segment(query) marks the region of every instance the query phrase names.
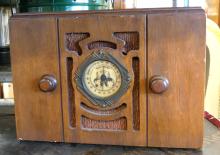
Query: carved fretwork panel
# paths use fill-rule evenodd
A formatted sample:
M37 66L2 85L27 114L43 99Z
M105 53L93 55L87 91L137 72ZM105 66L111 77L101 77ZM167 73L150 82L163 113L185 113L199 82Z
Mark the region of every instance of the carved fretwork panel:
M95 42L88 43L88 46L89 50L95 49L98 48L96 49L101 48L108 47L109 48L116 49L117 48L115 43L110 42L106 41L93 41Z
M78 53L78 55L81 55L82 54L82 50L79 45L79 42L89 37L91 35L88 33L66 33L65 36L65 40L66 48L68 51L72 51L73 53L73 51Z
M127 128L127 119L124 117L119 118L114 120L95 120L88 118L84 116L83 115L81 119L82 125L82 127L85 129L91 130L91 129L95 130L93 129L104 130L117 130L115 131L120 130L126 130Z
M61 76L64 128L65 141L70 142L95 143L110 144L129 145L146 146L147 132L147 120L146 115L147 108L146 97L142 94L146 94L146 79L146 74L145 70L140 71L141 66L146 66L146 45L145 41L146 33L146 15L131 16L127 15L121 16L97 15L97 16L70 18L63 18L59 19L59 32L61 55ZM91 64L99 60L103 60L99 63L106 63L107 67L106 71L99 71L91 74L97 77L92 82L99 81L99 76L106 81L101 81L97 84L97 88L91 89L99 92L90 93L87 87L87 84L82 81L87 78L86 69ZM113 85L118 85L112 81L118 81L112 76L116 72L120 72L121 82L115 94L99 99L94 96L102 92L98 88L99 83L102 90ZM109 63L112 63L113 68L118 68L112 71L108 69ZM118 87L114 87L106 92L110 93ZM133 141L126 141L127 137L133 139ZM103 92L103 96L107 95ZM105 135L104 137L99 135Z
M104 110L90 107L84 103L82 101L81 105L81 109L90 113L92 113L96 115L104 115L102 116L112 115L119 112L123 110L128 106L124 103L121 105L115 108L108 110Z
M116 32L115 31L114 36L117 38L125 42L125 44L122 50L123 54L125 54L126 55L129 51L134 50L138 50L139 48L139 33L137 32Z

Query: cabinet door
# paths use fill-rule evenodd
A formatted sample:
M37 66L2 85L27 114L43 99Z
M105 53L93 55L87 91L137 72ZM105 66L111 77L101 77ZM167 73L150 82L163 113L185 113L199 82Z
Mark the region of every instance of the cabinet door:
M52 18L15 18L10 21L11 39L11 51L12 63L13 77L15 100L15 105L17 134L17 138L21 140L60 141L62 141L62 125L61 104L59 74L59 61L57 45L57 33L56 20ZM39 83L41 79L41 85L42 90L47 89L50 85L51 79L46 77L41 77L45 75L51 76L58 81L55 91L51 89L44 92L39 89Z
M146 74L145 70L142 66L146 66L145 57L146 59L146 38L145 27L146 15L103 15L84 16L80 16L69 18L61 18L59 21L59 30L61 54L62 95L63 103L64 133L66 142L90 143L99 144L128 145L133 145L146 146ZM83 79L82 77L78 78L80 69L91 64L89 61L95 57L101 59L100 51L111 57L111 61L117 62L127 70L131 77L131 81L127 90L121 94L120 98L119 98L106 107L101 107L97 101L97 103L86 93L83 85L84 93L82 91L82 86L77 85L77 79L79 80ZM108 73L107 66L103 66L104 70L102 73L96 72L97 80L91 80L91 83L96 83L93 81L99 81L100 76L105 74L111 79L114 73ZM111 82L106 82L104 88L111 87ZM100 85L98 82L97 87Z
M203 139L203 111L204 95L205 73L205 16L203 12L190 12L182 13L148 14L148 74L150 86L152 83L151 78L158 75L168 79L169 83L168 89L161 94L158 94L149 89L148 104L148 146L173 147L196 148L201 147ZM163 89L159 82L155 89Z

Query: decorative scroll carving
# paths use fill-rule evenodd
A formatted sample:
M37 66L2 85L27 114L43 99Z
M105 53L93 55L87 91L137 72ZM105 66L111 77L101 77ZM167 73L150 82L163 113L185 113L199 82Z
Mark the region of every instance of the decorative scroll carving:
M127 130L127 118L124 116L120 118L113 120L95 120L82 115L81 118L81 124L82 128L87 129L91 129L114 130ZM133 121L133 130L140 130L140 108L139 91L140 66L138 57L134 57L132 60L132 66L134 74L134 84L132 94L133 101L132 99ZM72 84L72 80L73 58L67 58L67 68L68 80L67 78L68 84L68 94L70 121L70 125L75 128L76 125L74 95L74 90ZM134 50L139 50L139 32L114 32L114 37L121 40L125 42L124 46L121 50L124 55L127 55L129 51ZM89 33L66 33L66 48L70 51L74 51L78 52L78 56L82 54L82 50L80 46L79 47L79 42L91 36ZM127 104L124 103L118 107L108 110L98 109L88 106L87 104L80 101L80 108L87 112L92 114L101 116L112 115L118 113L127 108ZM117 49L117 44L107 41L103 41L97 40L99 41L94 41L87 44L88 50L103 48L107 47L113 49Z
M117 38L121 40L125 41L125 45L122 50L122 53L126 55L127 55L127 53L131 50L138 50L139 48L139 33L137 32L116 32L115 31L114 36Z
M84 116L82 116L81 119L81 123L83 128L86 129L97 129L114 130L126 130L127 128L127 119L124 117L122 117L118 119L114 120L94 120Z
M108 47L114 49L118 48L116 47L118 46L114 43L107 41L95 41L88 44L88 49L92 50L93 49L97 48Z
M110 115L114 114L123 110L128 106L124 103L118 107L114 108L115 109L105 110L101 110L90 107L85 104L86 103L81 102L81 107L82 109L95 115Z
M77 55L81 55L82 54L82 50L79 45L79 42L91 36L90 35L89 33L66 33L65 38L65 44L66 48L70 51L75 51L79 54Z

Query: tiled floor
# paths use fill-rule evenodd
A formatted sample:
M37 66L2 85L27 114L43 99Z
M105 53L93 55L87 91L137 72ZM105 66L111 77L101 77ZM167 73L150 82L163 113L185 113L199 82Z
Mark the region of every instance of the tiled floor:
M207 121L205 121L205 131L204 146L202 150L182 149L153 148L133 147L114 146L98 145L69 144L59 143L37 142L24 141L20 142L16 140L15 121L14 116L8 115L4 115L0 113L0 155L144 155L148 154L151 155L183 155L220 155L220 131Z

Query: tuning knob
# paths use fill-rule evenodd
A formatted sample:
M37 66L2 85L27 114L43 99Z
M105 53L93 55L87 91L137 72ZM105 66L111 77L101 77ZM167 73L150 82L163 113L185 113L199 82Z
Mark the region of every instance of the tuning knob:
M153 76L150 80L150 87L153 92L157 94L158 94L162 93L168 89L169 85L169 80L165 77L157 75L155 76Z
M41 78L40 82L39 80L39 87L41 91L46 92L50 92L56 89L57 83L57 81L54 76L50 75L43 75Z

